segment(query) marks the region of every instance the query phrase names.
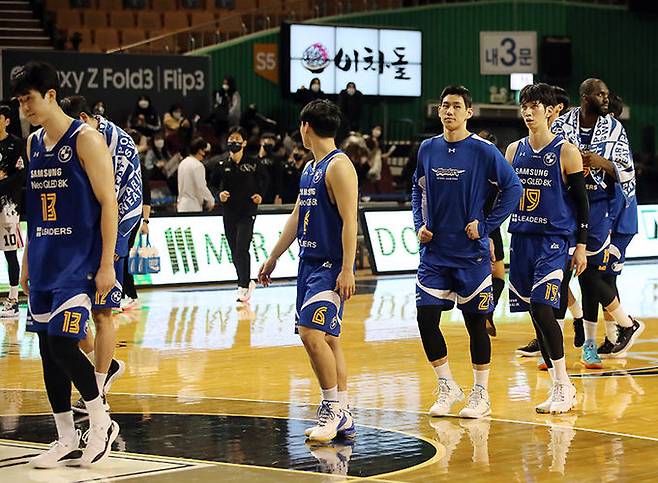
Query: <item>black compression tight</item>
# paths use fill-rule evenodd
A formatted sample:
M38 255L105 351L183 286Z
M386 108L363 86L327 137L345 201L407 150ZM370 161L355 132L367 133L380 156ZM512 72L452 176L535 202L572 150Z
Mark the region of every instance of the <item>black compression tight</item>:
M531 314L539 340L541 335L542 343L540 347L544 346L544 350L541 355L547 356L551 360L557 360L564 357L564 346L562 330L556 320L553 308L548 305L539 303L531 302Z
M579 277L579 282L582 294L582 303L584 319L588 321L594 322L598 320L598 307L600 303L604 308L608 306L616 299L616 291L604 280L603 273L593 266L588 266L584 272Z
M39 332L39 346L42 359L42 364L44 375L44 380L49 399L54 413L66 412L70 410L71 388L72 381L86 402L97 398L99 393L92 364L80 350L76 339L60 336L54 336Z
M417 320L423 346L428 360L431 362L439 360L447 356L447 348L446 343L440 328L441 310L439 306L431 305L417 307ZM470 337L471 363L480 365L489 363L491 358L491 346L489 336L485 327L486 314L476 314L463 312L463 314L467 330Z
M16 250L6 251L4 253L8 267L8 271L10 286L15 287L19 286L20 269Z

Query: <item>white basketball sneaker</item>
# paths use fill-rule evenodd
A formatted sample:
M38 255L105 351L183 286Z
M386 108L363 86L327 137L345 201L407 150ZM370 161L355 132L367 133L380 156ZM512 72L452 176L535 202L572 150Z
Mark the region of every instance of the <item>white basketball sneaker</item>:
M568 412L573 408L576 402L576 389L571 382L564 383L556 382L553 388L553 397L550 408L550 414L560 414Z
M553 384L549 390L548 394L548 398L544 401L536 406L535 409L538 414L549 414L551 405L553 400L553 393L555 385Z
M457 383L453 380L449 380L445 378L438 378L438 387L436 392L437 398L436 402L432 406L429 411L430 416L439 417L447 415L455 403L464 400L464 393Z
M459 413L459 417L466 418L476 419L488 416L491 412L490 406L490 402L487 390L482 386L478 384L475 384L472 389L469 395L467 404Z
M82 451L79 447L80 437L80 430L76 430L76 438L72 441L64 441L58 440L50 444L49 449L43 453L33 458L29 462L29 466L33 468L42 469L47 469L54 468L73 460L78 460L82 455Z
M88 467L103 461L108 457L113 443L116 439L119 433L119 424L108 418L109 424L101 426L99 425L92 425L88 431L83 436L83 441L87 440L87 446L85 447L79 460L66 463L70 466Z
M330 441L336 437L343 416L338 401L331 401L323 400L318 410L318 423L312 430L308 437L312 440L322 442L326 442Z

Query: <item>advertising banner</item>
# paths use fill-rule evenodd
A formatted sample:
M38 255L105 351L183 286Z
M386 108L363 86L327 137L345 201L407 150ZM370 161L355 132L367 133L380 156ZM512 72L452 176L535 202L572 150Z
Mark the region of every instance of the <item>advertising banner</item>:
M187 114L198 114L203 117L208 116L210 107L210 57L191 56L120 54L100 54L53 51L26 51L2 49L2 98L10 97L10 76L19 67L32 60L49 62L57 68L61 89L60 98L72 95L84 95L92 106L97 101L104 101L108 117L120 125L124 124L135 107L139 95L148 95L161 117L174 103L183 105Z

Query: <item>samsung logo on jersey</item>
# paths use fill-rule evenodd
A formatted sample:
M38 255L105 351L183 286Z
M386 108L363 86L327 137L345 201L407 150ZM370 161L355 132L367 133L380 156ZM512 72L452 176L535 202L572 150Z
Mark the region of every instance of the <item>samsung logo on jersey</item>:
M446 178L454 180L457 180L461 174L463 174L466 170L462 170L453 168L432 168L432 170L435 174L437 178Z
M50 228L36 227L36 237L51 236L63 236L72 235L73 231L71 227L62 227Z
M62 168L48 168L46 169L35 169L30 172L31 179L32 178L56 177L62 176Z

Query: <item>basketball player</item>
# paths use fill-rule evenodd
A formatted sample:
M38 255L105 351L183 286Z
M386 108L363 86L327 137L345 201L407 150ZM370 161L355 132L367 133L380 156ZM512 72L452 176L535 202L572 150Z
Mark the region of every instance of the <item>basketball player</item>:
M112 310L120 307L123 290L123 276L129 250L129 240L131 232L140 219L142 210L142 180L139 154L131 137L124 131L113 123L99 115L92 115L90 108L84 96L73 96L62 99L60 104L63 110L68 116L82 121L102 134L112 156L114 171L115 190L117 197L119 222L118 226L117 245L115 251L115 271L117 279L113 290L105 297L96 296L92 306L92 317L96 330L96 340L89 329L85 338L81 341L80 346L95 366L95 375L106 409L109 410L106 395L112 384L125 370L125 362L113 359L116 342L115 328L112 319ZM75 412L87 413L82 397L72 408Z
M16 319L19 315L18 296L20 269L17 254L17 249L22 248L23 244L19 226L19 202L21 195L21 189L25 181L24 160L24 145L23 140L9 133L7 129L10 124L11 110L8 105L0 105L0 226L2 233L0 240L0 248L4 253L8 267L10 287L9 296L0 309L0 318Z
M464 86L448 86L442 91L439 115L444 128L444 134L426 140L420 145L412 192L412 207L414 223L421 246L416 291L417 321L425 353L437 376L438 382L438 398L428 412L433 416L445 416L453 405L464 398L463 391L453 378L448 363L447 347L439 325L442 311L453 309L456 299L458 307L462 312L470 338L471 361L473 366L474 382L467 404L459 413L460 417L478 418L490 415L490 403L487 390L491 352L491 344L485 325L487 316L493 309L490 245L488 235L508 217L518 200L522 190L518 177L497 148L491 143L469 132L466 125L473 113L471 93ZM485 218L484 207L495 187L501 192L490 213Z
M552 125L551 130L579 148L582 154L590 209L589 227L587 244L588 266L578 279L581 287L584 319L585 342L583 346L582 362L589 370L603 367L595 343L597 329L598 305L602 305L620 327L615 353L626 353L645 328L643 323L633 319L626 314L613 288L605 282L603 276L608 264L611 228L610 206L615 194L615 184L619 183L626 205L634 193L634 170L626 133L622 125L608 114L609 92L605 83L599 79L590 78L582 82L579 89L580 106L559 117Z
M637 200L634 187L629 194L627 202L618 182L615 186L615 199L613 205L612 230L608 264L603 279L615 292L618 298L617 277L621 274L625 261L626 250L632 239L638 231ZM606 311L604 311L606 334L604 341L599 347L597 351L601 358L618 357L624 357L628 351L628 346L624 350L618 343L618 334L621 329L615 322L613 317ZM617 95L611 93L609 97L609 113L618 121L623 111L623 100ZM633 185L635 185L634 172L633 170Z
M567 374L562 331L553 312L560 306L560 290L572 237L576 232L576 246L569 270L575 267L577 276L581 274L587 265L585 247L587 238L588 204L585 188L581 156L577 148L550 132L548 123L555 101L554 89L546 83L525 86L520 93L521 113L530 135L509 145L505 157L512 164L524 187L518 207L511 216L509 231L512 235L510 249L510 307L512 312L530 312L541 351L553 381L549 399L535 407L537 412L558 414L570 411L575 403L576 391Z
M27 139L28 158L26 202L26 215L28 224L27 245L24 252L21 279L22 290L29 296L27 330L38 334L46 389L53 412L59 438L48 450L31 460L30 465L37 468L51 468L63 464L85 466L100 462L109 454L112 443L118 435L119 427L105 411L94 375L94 367L79 349L78 341L84 337L86 324L96 292L105 297L115 285L114 258L118 220L111 157L102 136L82 122L66 116L57 102L58 80L55 68L45 62L29 62L12 76L12 88L24 115L32 125L42 126ZM81 452L71 409L71 381L83 397L89 413L90 428L85 449Z
M265 286L270 285L270 277L279 258L297 238L300 247L296 307L297 328L322 390L322 401L318 411L318 425L306 430L306 434L312 441L331 441L340 432L346 434L354 433L354 425L347 400L347 377L345 361L339 338L344 304L355 292L354 263L356 250L358 181L352 162L344 153L336 148L334 140L341 123L341 113L336 105L326 100L314 100L302 108L300 131L304 147L312 151L313 159L303 170L300 181L300 195L277 243L259 272L259 281Z
M497 306L504 287L505 281L504 248L500 226L489 233L491 253L493 301L495 307ZM493 311L488 314L486 325L487 331L491 337L496 337L497 333L493 318ZM478 133L478 136L490 142L496 146L497 140L496 136L488 131L484 130ZM498 195L497 191L488 198L485 208L485 217L490 212L494 205Z
M557 321L563 333L564 327L564 320L567 307L573 316L574 340L574 347L578 348L582 347L584 340L584 336L582 307L569 288L572 272L571 268L572 256L575 250L575 239L573 239L574 245L569 248L569 255L563 273L563 279L561 284L560 303L559 307L555 312ZM570 100L566 91L558 86L552 86L554 91L555 96L553 108L548 119L548 126L550 127L560 114L569 108L570 104ZM541 354L538 341L536 338L525 346L518 348L515 353L524 357L533 357L540 356L538 362L538 369L543 370L547 370L548 366ZM547 98L546 102L550 102Z

